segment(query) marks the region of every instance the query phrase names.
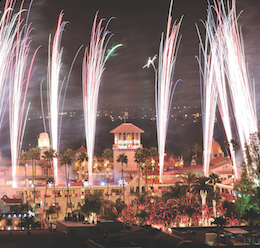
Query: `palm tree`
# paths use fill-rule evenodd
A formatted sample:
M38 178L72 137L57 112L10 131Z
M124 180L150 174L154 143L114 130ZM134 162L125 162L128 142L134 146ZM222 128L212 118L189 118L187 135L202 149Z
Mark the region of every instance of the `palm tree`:
M48 175L48 170L51 166L51 165L53 158L57 156L57 155L53 149L49 149L49 150L43 152L43 158L47 161L46 172L46 185L45 190L44 207L43 212L45 212L46 201L47 191ZM55 185L55 181L54 183L54 191L55 203L55 207L56 205L56 198Z
M83 173L84 169L84 165L83 167L82 165L83 162L85 166L86 161L88 161L88 157L87 152L82 151L82 152L79 153L77 157L77 159L80 163L80 165L82 173L82 177L84 181L84 174L85 176L84 171ZM83 170L82 172L82 166L83 168Z
M181 176L182 179L184 184L185 184L184 186L186 190L187 195L191 194L190 193L190 189L191 190L197 178L196 174L190 172L186 175Z
M209 185L208 184L209 178L207 177L204 176L197 178L194 185L193 186L192 192L196 193L194 194L199 194L201 196L202 204L202 225L204 225L204 208L206 204L206 201L207 193L212 190L211 186Z
M26 160L27 162L30 158L29 155L26 151L22 151L22 153L20 155L20 160L22 160L24 164L25 168L25 187L28 187L27 171L27 165Z
M85 202L83 206L81 206L81 211L83 214L88 216L88 218L91 213L99 214L101 206L102 206L102 193L97 191L94 191L94 194L87 195L85 198Z
M123 189L123 193L122 191L123 195L123 201L125 202L124 186L124 182L123 171L123 164L125 163L127 166L128 160L127 156L123 154L119 154L118 159L117 157L117 162L121 162L121 178L123 185L122 183Z
M68 170L67 166L71 166L72 165L72 161L75 156L75 152L71 149L67 149L62 156L60 161L60 165L65 165L65 172L67 188L67 196L66 213L66 217L67 215L67 210L69 199L69 168Z
M35 194L36 180L35 182L36 174L36 160L39 160L40 158L40 153L38 149L36 148L31 148L28 152L28 154L32 161L32 169L33 179L32 179L34 187L34 205L35 203ZM34 170L33 167L33 162L35 162L34 165Z
M143 164L146 160L146 159L149 155L149 150L146 148L138 148L135 153L134 158L135 158L135 162L137 162L138 166L138 186L139 192L137 193L140 193L140 170L141 164Z
M185 206L184 210L186 214L189 218L189 226L193 225L192 224L192 218L197 212L195 208L194 207L194 206L189 205L185 205Z
M151 147L149 150L149 154L151 158L151 163L153 174L153 190L154 188L154 173L155 159L158 155L158 149L155 147ZM147 172L146 174L146 182L147 180ZM146 184L147 186L147 181Z
M217 216L216 209L216 202L215 198L216 194L216 184L221 182L221 181L218 174L212 173L209 176L209 183L213 185L213 192L214 196L212 200L213 208L214 218L218 217Z
M108 149L103 150L102 156L104 159L105 160L110 160L108 159L113 158L113 151L111 149L107 148Z
M197 156L198 152L202 152L202 147L197 143L195 143L192 147L192 152L194 152L196 157L196 163L197 161Z
M164 193L163 192L162 198L165 203L170 199L181 199L186 197L186 192L184 187L178 182L173 186L170 186L170 190L169 190Z

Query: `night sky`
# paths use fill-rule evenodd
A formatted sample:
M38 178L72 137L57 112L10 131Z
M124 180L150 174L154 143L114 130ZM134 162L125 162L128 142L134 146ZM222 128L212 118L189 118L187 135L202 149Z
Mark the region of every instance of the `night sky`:
M99 102L101 104L121 104L125 106L132 104L139 105L154 104L154 73L152 69L142 69L148 58L157 55L162 32L166 32L166 27L170 0L153 1L149 0L133 0L129 1L115 0L98 0L92 1L72 0L34 0L29 19L34 29L31 34L32 40L32 51L41 44L41 47L35 61L36 70L33 76L28 94L28 101L32 101L32 107L40 108L40 83L47 75L47 58L48 38L49 34L54 35L59 14L63 9L64 13L63 20L69 22L65 28L62 41L62 47L64 47L62 72L60 77L61 81L68 73L69 67L78 48L82 45L85 45L77 58L69 84L65 106L82 106L81 77L81 67L84 49L89 43L93 20L97 10L99 19L104 17L107 21L110 17L115 17L109 25L109 29L114 35L109 43L108 48L120 43L124 44L108 61L102 79ZM172 104L176 106L187 105L200 105L198 64L195 57L198 53L198 38L194 23L198 23L203 35L204 30L200 20L206 20L207 0L175 0L172 15L174 20L184 16L180 32L182 38L179 50L175 72L174 80L182 79L175 92ZM239 19L244 38L246 58L251 78L256 80L256 92L259 92L260 70L260 55L260 0L237 0L237 12L244 11ZM1 0L0 5L2 11L4 4ZM25 1L26 9L30 1ZM2 135L2 143L7 137ZM260 104L258 98L256 104Z

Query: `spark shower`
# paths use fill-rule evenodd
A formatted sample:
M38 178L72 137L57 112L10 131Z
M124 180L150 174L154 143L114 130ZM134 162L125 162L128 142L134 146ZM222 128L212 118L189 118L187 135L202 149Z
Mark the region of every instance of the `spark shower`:
M242 35L237 22L238 18L235 11L235 0L231 0L231 7L222 0L217 3L214 0L214 6L209 5L207 13L208 17L204 25L206 29L206 36L204 44L199 34L200 46L200 53L198 57L201 76L203 127L204 149L204 173L208 175L209 155L211 148L216 107L218 105L225 131L233 163L235 174L237 178L235 153L231 141L236 135L242 148L248 140L251 134L257 132L258 128L254 98L254 93L246 67ZM22 4L17 14L13 13L14 1L7 0L0 21L0 128L3 121L3 116L9 102L10 138L11 148L12 172L13 186L16 186L16 167L18 162L26 120L26 99L29 83L32 75L34 59L38 49L33 54L30 60L31 28L28 19L31 6L30 4L26 20L21 17L25 11ZM89 183L92 184L92 171L96 126L96 118L99 90L102 74L105 69L105 64L110 55L120 44L116 46L106 55L107 46L113 34L108 31L109 20L103 29L103 19L98 22L96 14L94 20L89 47L85 51L82 66L82 87L86 141L89 161L88 165ZM159 179L162 181L166 140L169 114L173 95L177 83L173 84L173 78L178 49L180 43L179 32L182 20L173 22L171 16L173 1L171 1L166 31L166 35L162 34L159 50L158 71L155 66L154 61L156 57L148 60L147 68L151 63L155 71L155 95L157 134L160 170ZM61 67L62 50L60 47L62 35L66 22L62 21L63 12L59 16L57 28L52 46L49 45L48 78L48 107L50 114L50 122L52 147L57 153L59 149L60 129L58 121L62 87L68 83L69 74L67 79L59 82L59 74ZM58 183L57 159L54 163L55 182ZM231 116L235 116L236 126L232 128Z
M254 90L249 79L245 58L242 34L238 27L238 19L236 12L235 0L232 0L231 7L228 1L225 7L224 0L220 0L217 4L214 0L214 7L209 4L207 14L207 20L204 24L206 31L206 36L204 45L197 25L200 42L200 53L198 59L200 68L201 76L203 128L204 152L204 173L207 177L209 173L209 163L215 117L216 105L218 105L231 155L235 177L238 177L234 148L231 140L237 136L244 155L244 160L246 160L244 144L250 140L250 135L258 132L258 127L255 103ZM235 130L236 136L232 132L232 120L231 116L234 116L236 123Z
M166 35L165 40L164 39L164 34L162 34L159 51L158 72L156 69L154 62L156 56L153 57L153 59L149 59L147 63L144 67L148 67L151 63L155 71L155 95L156 115L157 133L157 137L159 157L159 181L162 182L162 178L164 165L165 150L165 146L167 134L169 115L171 107L172 98L178 81L174 84L173 79L174 72L177 56L179 44L181 39L178 40L179 31L183 17L183 15L179 22L172 22L172 16L171 16L173 1L171 1L169 12Z

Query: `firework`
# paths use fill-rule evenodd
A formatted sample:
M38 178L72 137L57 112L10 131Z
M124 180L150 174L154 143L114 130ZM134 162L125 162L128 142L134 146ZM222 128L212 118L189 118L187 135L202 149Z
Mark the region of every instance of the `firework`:
M110 54L118 47L123 45L120 44L111 49L107 56L105 56L107 46L110 39L113 35L106 29L111 19L107 23L104 30L102 27L102 18L98 23L96 14L93 25L89 47L85 49L82 68L83 68L82 77L83 97L84 117L85 125L86 141L88 157L88 166L89 184L92 184L92 165L93 161L94 149L96 126L96 118L97 112L98 96L101 79L102 74L105 69L105 64Z
M198 59L200 67L201 75L203 128L204 150L204 174L208 176L209 168L209 156L211 149L215 116L216 103L218 103L220 113L229 147L232 158L234 173L237 178L237 172L235 155L231 141L233 137L230 117L233 112L236 122L236 128L240 145L243 151L245 142L249 142L250 134L257 132L257 120L252 91L250 85L249 77L246 68L242 36L238 29L237 19L235 11L235 1L233 0L230 7L227 3L227 11L223 1L218 2L214 2L214 8L209 5L208 10L208 18L204 25L206 29L206 36L204 46L199 34L201 54ZM204 61L204 68L201 67ZM214 10L216 13L216 20Z
M48 70L48 108L50 115L50 123L49 123L51 138L51 145L53 150L57 153L59 152L58 140L59 138L59 112L60 92L62 88L64 81L60 81L59 77L62 63L62 58L63 48L61 48L61 41L64 28L67 22L63 21L62 20L64 14L61 12L58 19L57 28L53 40L52 47L51 44L51 34L49 37L49 47ZM57 158L53 158L53 162L54 178L55 184L58 185L58 163Z
M14 5L12 1L6 1L3 14L2 14L0 22L0 129L3 121L4 111L7 107L7 102L6 96L6 92L8 88L7 81L11 65L12 56L14 52L14 48L18 32L21 25L20 16L21 12L14 14L12 9Z
M21 28L21 22L22 4L20 10L18 17L17 22L18 27L16 31L16 35L15 42L13 43L11 64L9 70L10 75L9 76L10 81L9 88L9 112L10 134L11 153L12 167L12 177L13 187L16 187L16 167L18 162L22 141L23 134L26 121L25 114L25 109L26 99L28 87L32 72L32 67L38 48L35 52L32 57L31 61L29 61L30 46L31 40L29 37L31 28L26 22Z
M155 79L155 95L156 113L157 133L157 137L159 157L160 172L159 173L159 181L162 182L163 169L164 165L165 147L168 125L169 113L170 111L173 94L178 81L174 85L173 78L175 66L179 44L181 39L178 38L179 31L183 17L181 19L177 24L176 20L173 24L171 15L172 7L172 0L171 2L168 20L166 36L164 41L164 35L162 34L159 51L158 72L156 69L153 61L156 59L156 56L151 59L149 57L148 63L144 67L149 67L150 64L152 64L156 74Z

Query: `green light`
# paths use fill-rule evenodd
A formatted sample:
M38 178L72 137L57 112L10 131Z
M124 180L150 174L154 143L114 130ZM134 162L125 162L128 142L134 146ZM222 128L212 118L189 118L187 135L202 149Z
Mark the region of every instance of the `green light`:
M112 48L111 49L108 53L105 59L105 63L109 57L115 50L116 49L119 47L123 46L123 44L119 44L117 45Z

